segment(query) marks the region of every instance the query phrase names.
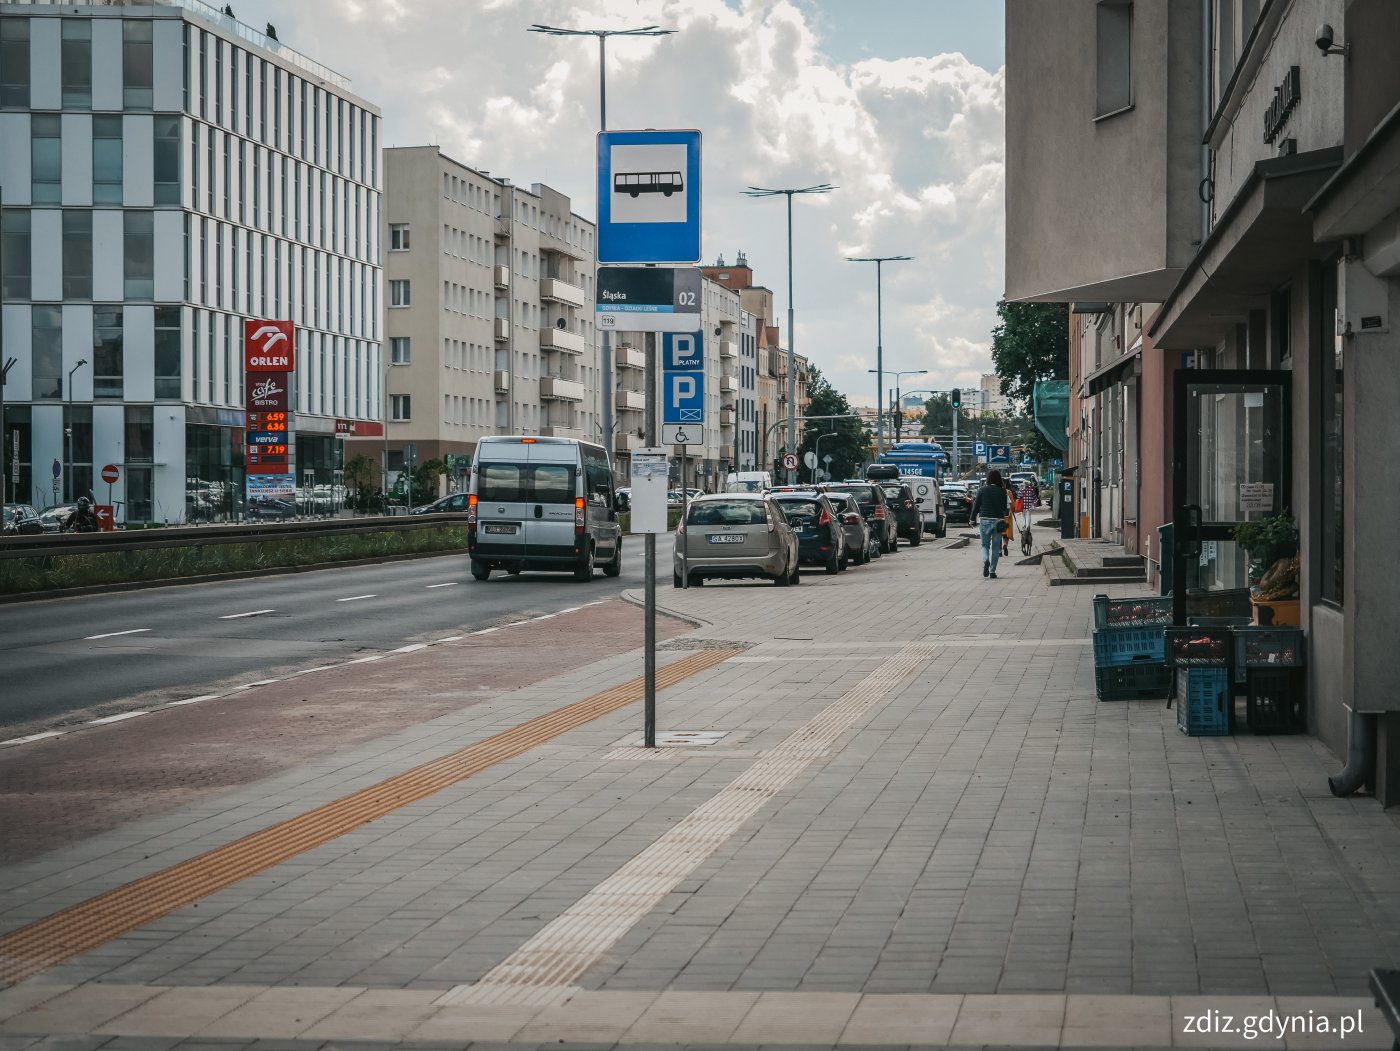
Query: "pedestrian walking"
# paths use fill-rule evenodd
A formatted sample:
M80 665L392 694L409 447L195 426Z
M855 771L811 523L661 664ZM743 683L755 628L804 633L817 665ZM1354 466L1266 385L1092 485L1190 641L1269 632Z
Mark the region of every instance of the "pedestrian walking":
M1007 489L1003 486L1000 472L992 469L987 476L986 483L977 492L970 515L978 524L984 561L983 576L995 579L997 566L1002 549L1001 533L1005 519L1010 515L1011 505Z
M1012 535L1016 495L1014 489L1009 480L1003 480L1003 487L1007 493L1008 509L1002 523L1001 534L1002 556L1009 555L1009 548Z

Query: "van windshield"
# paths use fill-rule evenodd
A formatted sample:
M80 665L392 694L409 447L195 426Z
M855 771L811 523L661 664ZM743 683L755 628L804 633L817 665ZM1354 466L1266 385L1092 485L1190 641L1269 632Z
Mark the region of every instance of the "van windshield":
M573 504L575 484L575 467L558 464L485 463L478 466L477 494L480 501L491 502L526 502L552 504Z
M762 483L758 480L736 480L729 483L726 487L727 491L737 493L755 493L763 491Z

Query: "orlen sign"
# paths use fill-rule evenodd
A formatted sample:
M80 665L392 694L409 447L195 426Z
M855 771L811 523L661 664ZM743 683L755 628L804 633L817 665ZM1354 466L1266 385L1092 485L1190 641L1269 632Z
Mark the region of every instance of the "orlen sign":
M269 372L286 373L295 369L294 323L290 321L244 320L245 372Z

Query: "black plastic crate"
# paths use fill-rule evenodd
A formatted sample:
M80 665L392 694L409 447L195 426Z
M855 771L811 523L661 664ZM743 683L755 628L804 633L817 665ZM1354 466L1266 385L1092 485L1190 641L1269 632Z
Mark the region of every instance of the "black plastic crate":
M1094 628L1107 629L1166 626L1172 623L1172 596L1149 596L1125 598L1112 598L1101 594L1093 597Z
M1304 663L1305 637L1301 628L1273 627L1246 627L1235 631L1235 667L1250 669L1277 669L1301 667Z
M1185 667L1176 673L1175 703L1177 710L1177 729L1189 736L1223 736L1232 733L1233 711L1232 689L1227 667Z
M1167 666L1188 667L1228 668L1232 658L1232 629L1225 627L1212 627L1192 626L1165 629L1165 642L1164 659Z
M1263 669L1250 668L1247 674L1246 687L1247 706L1246 720L1249 730L1255 734L1283 734L1304 733L1307 729L1304 680L1301 671L1295 668Z
M1096 692L1099 699L1105 701L1145 699L1165 699L1171 692L1173 670L1160 664L1136 664L1095 669Z

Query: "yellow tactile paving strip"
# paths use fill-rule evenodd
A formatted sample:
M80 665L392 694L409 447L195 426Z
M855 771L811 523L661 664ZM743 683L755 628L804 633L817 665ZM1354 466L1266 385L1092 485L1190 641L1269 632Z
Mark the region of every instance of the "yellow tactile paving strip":
M15 983L74 957L273 866L333 840L361 826L642 698L645 682L638 677L603 692L525 722L506 731L226 845L124 885L38 921L0 938L0 983ZM657 669L657 689L667 688L742 651L709 648Z

